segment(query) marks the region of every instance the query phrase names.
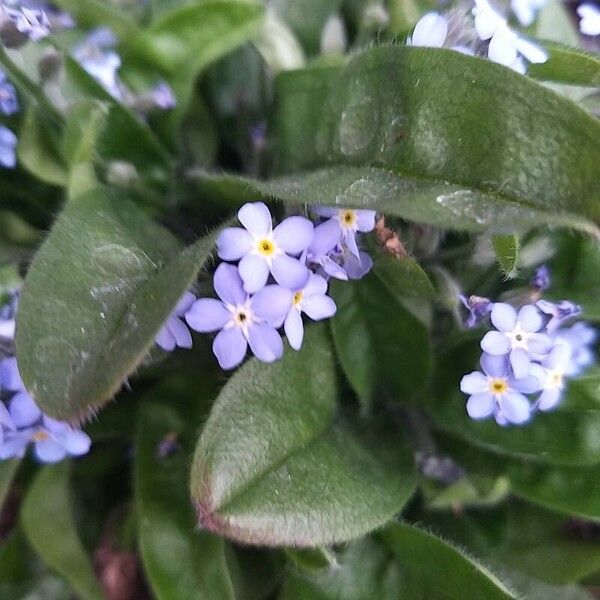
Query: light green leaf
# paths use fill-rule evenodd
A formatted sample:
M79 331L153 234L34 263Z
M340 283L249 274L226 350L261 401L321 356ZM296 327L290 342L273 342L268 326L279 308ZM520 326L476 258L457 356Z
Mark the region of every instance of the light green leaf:
M400 297L373 273L359 281L347 282L332 282L330 292L337 305L337 311L331 321L331 326L337 354L348 379L358 395L364 410L368 411L377 397L397 402L410 401L422 389L427 379L431 364L428 334L426 327L402 305Z
M522 220L531 223L531 210L567 218L567 211L593 220L600 216L597 160L600 155L600 123L576 105L532 81L491 62L444 49L401 47L376 47L359 54L344 68L310 69L280 74L276 81L276 103L273 117L275 153L279 173L304 172L330 165L377 167L387 175L387 205L415 203L415 190L430 198L423 212L438 225L446 215L449 229L458 221L489 227L499 211L512 225L512 233L523 228ZM381 184L365 173L351 181L364 206L380 206ZM405 201L401 183L408 180L414 196ZM336 203L341 205L347 199L341 196Z
M505 600L518 598L501 581L486 568L455 547L425 530L402 523L393 523L381 532L381 536L402 566L405 577L402 583L411 590L410 598L437 598L441 600L461 600L465 598L480 598Z
M16 345L21 374L29 391L44 411L60 419L82 419L99 408L121 387L123 380L133 372L152 345L155 336L181 296L188 289L211 254L214 241L210 235L181 251L178 242L163 228L155 224L127 198L103 189L97 189L72 201L61 214L30 268L23 290L18 318Z
M346 422L334 419L337 393L334 357L323 325L310 325L302 350L296 354L289 350L281 361L268 366L252 359L233 375L221 392L201 435L194 458L191 487L201 525L210 530L246 543L308 547L337 543L362 535L384 523L401 509L414 489L414 472L407 466L410 456L396 435L386 448L380 436L371 438L367 423L354 428Z
M595 87L600 85L600 55L554 42L546 42L542 44L550 56L545 63L531 64L528 68L528 75L537 79L573 85Z
M550 0L540 11L535 26L535 38L543 40L550 40L571 46L578 46L581 41L578 29L572 20L567 6L560 0Z
M234 593L225 558L223 539L194 528L194 513L189 501L187 486L189 463L189 440L187 434L190 429L188 420L181 410L155 402L146 402L139 414L138 432L136 440L136 451L135 484L139 525L139 537L142 559L153 590L159 600L198 600L209 598L216 600L233 600ZM161 456L159 449L169 438L175 447L172 453ZM172 405L173 395L165 390ZM158 399L162 395L158 390L155 395Z
M496 259L504 276L508 279L513 279L517 277L519 264L520 242L520 236L514 235L497 235L492 238L492 245Z
M77 533L72 513L69 489L69 464L65 462L58 465L46 466L40 470L29 489L21 510L21 520L24 531L29 541L46 563L66 579L84 600L102 600L104 596L94 575L91 565Z

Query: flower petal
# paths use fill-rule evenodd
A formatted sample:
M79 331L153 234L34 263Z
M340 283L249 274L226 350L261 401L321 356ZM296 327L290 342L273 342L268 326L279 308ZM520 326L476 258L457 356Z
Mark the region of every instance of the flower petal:
M264 287L267 282L269 274L269 267L265 259L260 256L253 254L248 254L239 262L239 274L243 282L244 290L250 294L254 293Z
M543 391L540 395L537 402L537 406L539 410L543 411L547 411L552 409L556 407L559 403L561 399L562 395L562 390L558 388L551 388Z
M517 58L517 54L516 41L512 35L507 35L504 28L500 29L491 38L488 50L488 58L494 62L507 66L511 65Z
M356 210L357 226L358 231L363 232L369 232L373 230L375 226L376 211L372 210L362 209L362 210Z
M9 411L15 425L20 428L27 427L32 425L41 418L42 414L41 411L29 394L23 391L14 395L9 404Z
M517 424L526 422L530 416L530 405L525 396L517 392L508 392L498 397L498 404L503 415L509 422Z
M344 241L349 252L357 258L359 258L359 252L356 240L356 236L355 232L347 229L344 233Z
M488 382L486 377L479 371L475 371L464 376L461 380L460 385L460 389L463 393L470 394L479 394L486 391L488 388Z
M176 346L176 340L174 336L171 332L167 325L164 325L157 334L155 338L155 342L159 347L168 352L170 352L174 350Z
M243 304L246 300L247 295L243 288L243 283L237 267L226 263L221 263L214 272L213 286L217 294L226 304L235 305Z
M39 460L44 463L55 463L61 461L66 457L67 453L65 448L54 440L52 439L46 439L41 441L35 442L34 447L34 453Z
M533 305L526 305L520 309L517 316L517 320L525 331L530 332L537 332L542 328L544 321L540 311Z
M428 47L442 47L447 35L448 28L448 24L445 18L436 12L430 12L423 16L417 23L414 29L411 43L413 46Z
M482 339L480 345L484 352L494 355L504 355L508 353L511 345L508 337L502 333L497 331L491 331L486 333Z
M500 331L503 332L511 331L515 328L517 319L517 314L515 310L511 305L504 303L494 303L492 309L490 317L493 325Z
M294 309L289 311L284 323L284 330L291 347L295 350L299 350L302 344L304 331L302 319L300 312Z
M272 228L272 218L268 207L262 202L258 202L254 203L248 203L241 207L238 212L238 217L243 226L250 232L256 235L264 235L270 232Z
M240 259L247 254L251 250L253 242L252 236L244 229L237 227L229 227L222 230L217 239L217 252L219 257L224 260L235 261Z
M571 360L572 352L571 346L566 342L558 342L552 349L549 355L544 359L543 364L546 367L550 369L559 369L563 370L567 367Z
M191 328L202 333L216 331L221 329L228 323L231 318L231 314L225 307L221 301L210 298L202 298L196 300L185 316L186 321Z
M247 342L240 328L236 327L222 330L218 333L213 342L213 351L222 369L228 370L238 366L244 359L247 349Z
M512 379L510 382L510 387L515 390L521 393L529 394L537 392L542 389L544 380L543 376L539 370L533 368L534 366L539 367L539 365L531 365L530 367L529 374L523 378L517 379Z
M70 429L65 433L64 437L61 441L69 454L75 456L80 456L86 454L89 450L91 446L91 439L86 433L80 430L72 428L68 428Z
M309 278L310 272L304 263L298 260L285 254L281 254L273 259L271 269L274 279L282 286L291 290L298 290L303 288L306 284Z
M517 37L516 44L517 50L531 63L538 64L545 63L548 59L548 53L540 46L523 38Z
M485 392L483 393L477 393L470 396L467 402L466 409L470 418L475 419L483 419L489 417L492 413L494 409L494 399L491 393Z
M281 222L273 231L273 238L278 246L286 252L290 254L299 254L308 248L312 243L314 236L314 227L311 221L301 216L292 216Z
M504 355L492 355L484 353L480 359L480 364L484 373L489 376L494 377L506 377L508 366L506 356Z
M24 389L24 385L21 379L17 365L17 361L15 357L10 357L0 361L0 384L5 390L14 391Z
M372 269L373 262L370 256L365 252L359 251L359 258L348 252L344 259L343 266L349 278L357 280L362 278Z
M16 428L16 424L14 422L12 417L4 403L0 401L0 443L2 442L1 437L3 432L3 428L14 430Z
M309 249L309 253L316 259L329 253L341 240L342 231L339 222L334 217L314 228L314 237Z
M256 293L251 300L251 308L255 316L268 322L273 326L280 325L292 306L293 292L290 290L279 285L267 285Z
M310 273L308 282L302 291L303 291L303 296L306 297L314 295L322 295L326 294L328 286L327 282L322 276L312 273Z
M312 320L320 320L328 318L334 315L336 311L336 306L334 301L329 297L325 295L319 296L315 295L303 299L302 305L302 309Z
M251 350L258 359L264 362L272 362L281 358L283 351L283 343L281 337L274 327L267 324L256 324L249 328L249 342Z
M196 299L195 295L187 290L180 299L177 304L174 310L174 314L178 316L183 316L185 313L191 306Z
M181 348L192 348L192 337L190 332L186 325L177 317L171 317L168 322L167 326L174 337L176 342L176 345Z
M521 379L528 376L531 365L531 359L527 351L522 348L515 348L510 351L509 360L515 379Z

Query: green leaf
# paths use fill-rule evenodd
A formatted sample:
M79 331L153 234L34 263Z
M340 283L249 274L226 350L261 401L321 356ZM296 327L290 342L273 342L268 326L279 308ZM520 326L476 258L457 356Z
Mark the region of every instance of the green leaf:
M0 512L4 502L9 491L20 462L20 460L13 459L15 460L6 460L0 461Z
M497 235L492 238L492 244L496 259L504 276L508 279L513 279L517 277L519 264L520 240L519 236L514 235Z
M368 411L376 398L382 397L392 401L400 402L413 399L423 387L427 380L431 364L428 334L426 327L400 303L400 298L373 273L359 281L347 282L332 282L330 292L337 305L337 312L330 322L337 354L348 379L358 395L364 410Z
M337 394L334 357L323 325L312 325L308 330L302 350L296 354L289 350L281 361L268 365L251 359L234 374L220 393L198 443L193 463L191 487L201 525L207 529L245 543L307 547L341 542L361 535L381 525L399 511L413 491L415 481L408 452L396 437L386 448L380 438L371 438L366 423L360 426L360 432L346 422L334 419Z
M515 599L516 597L503 583L486 568L450 544L422 529L403 523L394 523L381 532L381 536L393 552L403 568L404 575L403 584L411 589L412 595L406 595L412 598L438 598L446 600L461 600L465 598L486 598L486 600Z
M189 440L187 433L191 429L189 419L182 410L156 402L145 403L139 415L136 451L135 484L139 525L139 539L142 559L153 590L159 600L199 600L207 598L233 600L234 593L225 558L223 539L206 532L194 530L195 517L187 493L187 483L189 464ZM170 439L174 445L174 450L170 455L160 456L159 447ZM158 391L154 395L159 399L162 393ZM169 404L174 399L169 392Z
M377 167L387 175L387 205L414 203L415 190L430 198L424 211L438 223L452 213L447 225L450 229L459 220L489 227L499 211L513 227L504 234L522 229L521 219L531 223L531 209L566 218L566 211L595 220L600 214L597 168L600 151L600 123L576 105L532 81L491 62L443 49L403 47L379 47L360 53L345 68L310 69L280 74L276 81L276 103L273 117L275 154L279 173L301 172L333 165ZM369 172L355 178L355 191L362 199L362 206L380 206L381 181L373 183ZM408 180L414 197L404 201L401 182Z
M200 3L185 5L163 15L146 29L141 34L135 41L135 51L140 54L166 72L174 73L181 69L190 77L210 63L238 46L257 30L265 10L260 4L243 0L205 0Z
M531 64L528 68L528 75L540 80L576 85L595 87L600 85L600 55L554 42L544 42L543 46L548 51L549 57L545 63Z
M122 383L137 367L153 343L155 336L181 296L188 289L211 254L214 241L210 235L181 251L178 242L164 229L154 223L128 199L104 189L97 189L72 201L58 218L50 234L30 267L21 298L16 345L21 374L29 391L44 411L60 419L82 419L99 408L121 387Z
M29 489L21 510L21 520L24 531L29 541L47 564L67 579L77 593L85 600L102 600L104 596L94 575L91 565L77 533L70 504L69 483L69 464L65 463L53 466L45 466L40 470Z
M60 153L58 136L42 114L34 108L30 108L27 112L20 132L17 150L19 161L35 176L47 183L59 186L64 186L68 178L68 172L63 159Z
M293 175L275 177L265 182L232 175L212 174L197 169L189 174L202 194L233 206L260 198L266 201L273 200L296 204L324 205L374 209L412 221L429 224L441 228L475 232L490 231L504 234L527 230L545 224L551 226L577 229L599 238L600 232L595 224L572 213L544 210L495 194L475 190L443 181L430 181L408 175L401 175L380 168L368 167L335 166L329 168L306 171ZM296 109L290 108L292 115Z

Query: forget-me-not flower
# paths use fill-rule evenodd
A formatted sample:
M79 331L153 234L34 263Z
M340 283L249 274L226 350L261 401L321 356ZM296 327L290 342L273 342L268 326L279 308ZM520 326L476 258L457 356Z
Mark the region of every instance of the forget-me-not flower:
M596 36L600 35L600 8L591 3L587 2L580 5L577 9L577 13L580 18L579 28L582 34L589 36Z
M289 290L276 285L266 286L254 296L250 296L244 289L242 280L236 267L227 263L221 263L214 273L214 288L220 300L209 298L201 298L195 301L185 315L186 321L191 328L199 332L208 332L219 331L213 342L213 351L222 369L232 369L241 363L246 355L248 344L256 357L265 362L271 362L282 357L283 349L282 339L276 329L283 322L288 306Z
M565 300L556 303L544 300L539 300L535 304L543 313L549 317L546 326L548 333L552 333L566 321L581 314L581 307L573 302Z
M0 165L6 168L14 168L16 164L16 151L17 137L11 130L0 124Z
M559 329L556 333L555 338L556 342L564 342L568 343L571 349L570 362L566 370L566 374L570 376L574 376L579 374L594 362L594 355L592 350L592 346L595 342L597 338L597 333L595 329L583 322L579 322L568 328Z
M305 264L296 257L305 251L312 242L314 234L314 227L311 221L301 216L288 217L273 229L270 211L263 202L245 204L238 212L238 217L243 226L225 228L217 238L218 256L225 261L239 261L239 274L243 282L244 291L254 293L264 287L271 272L277 283L291 290L298 289L305 285L309 276L309 271Z
M546 265L541 265L543 266L538 267L530 281L531 286L537 291L540 292L546 291L550 286L551 282L550 271Z
M474 328L485 318L489 315L494 304L487 298L472 295L468 297L459 294L459 299L463 305L467 310L469 314L465 323L468 328Z
M571 345L565 342L555 344L548 356L543 359L540 364L533 364L530 371L531 375L535 377L540 381L542 392L538 398L535 406L542 411L547 411L556 407L560 401L566 384L565 380L570 369L571 361Z
M156 344L166 351L173 351L176 347L185 348L192 348L192 338L190 332L183 319L185 314L196 299L194 295L190 292L185 292L177 304L175 308L157 335L155 339Z
M16 113L19 109L19 104L15 88L7 78L4 72L0 70L0 112L8 116Z
M475 371L463 377L460 384L461 391L469 395L467 403L467 411L470 417L477 420L487 418L493 415L498 423L502 425L507 423L522 424L530 418L531 406L529 401L524 394L532 393L541 390L541 384L537 378L530 376L519 379L514 378L510 371L508 362L505 356L494 356L484 353L480 361L482 372Z
M521 308L518 313L511 305L504 303L495 303L490 314L492 323L497 330L486 333L481 342L481 348L488 354L499 356L508 355L513 372L516 378L520 379L528 375L532 356L543 356L547 354L552 346L552 341L548 335L540 332L544 325L544 321L538 309L533 305L527 305Z

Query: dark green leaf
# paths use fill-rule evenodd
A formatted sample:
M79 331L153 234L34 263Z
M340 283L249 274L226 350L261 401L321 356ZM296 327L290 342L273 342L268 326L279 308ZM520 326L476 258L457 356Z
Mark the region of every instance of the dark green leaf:
M411 590L410 598L437 598L441 600L461 600L465 598L480 598L504 600L513 599L517 597L495 576L486 568L462 552L457 548L428 532L404 523L395 523L385 528L381 535L403 567L405 578L402 583Z
M29 270L20 304L16 345L20 369L27 388L45 412L62 419L82 419L104 404L121 386L124 379L134 371L153 343L154 338L180 297L190 286L212 252L213 238L208 236L180 252L178 242L165 230L151 221L126 198L102 189L97 189L72 201L60 216Z
M545 42L543 45L549 54L548 62L537 64L531 64L528 69L528 74L533 77L542 80L568 84L595 87L600 85L600 55L554 42Z
M334 357L323 325L309 327L302 350L298 354L289 351L280 362L268 365L252 360L239 369L226 384L216 402L199 441L194 460L191 487L201 525L208 529L243 542L271 545L315 546L344 541L361 535L381 525L402 508L413 490L415 473L407 465L409 455L396 435L393 443L387 438L389 446L380 445L381 437L372 439L365 423L358 430L345 422L333 421L337 396Z
M333 282L330 290L337 306L337 312L330 322L337 353L345 373L358 395L365 410L370 409L376 397L383 397L393 401L404 401L412 399L423 387L429 373L431 360L427 328L401 304L399 296L394 293L373 273L359 281L347 282Z
M69 466L67 462L54 466L46 466L41 469L30 487L21 510L21 522L28 540L47 564L63 576L84 600L102 600L104 596L95 577L89 560L78 536L73 518L69 490Z
M452 215L447 227L452 227L458 215L461 221L490 226L489 206L495 207L494 213L512 212L512 232L520 227L523 213L530 222L532 209L564 216L565 210L594 220L600 213L597 163L600 155L600 123L574 104L530 80L488 61L443 49L400 47L380 47L363 52L341 69L311 69L281 74L276 81L276 103L274 117L275 146L279 172L301 172L329 165L358 165L384 168L389 182L411 180L413 188L430 196L426 214ZM355 178L355 186L361 189L362 206L379 205L380 183L373 187L368 174ZM401 188L387 195L387 204L403 203Z
M1 511L4 501L10 489L11 484L21 461L17 460L4 460L0 462L0 511Z
M187 483L189 464L189 440L186 434L190 429L188 419L175 408L154 402L145 404L140 412L136 448L136 492L139 523L140 548L145 568L154 592L159 600L199 600L207 598L233 600L234 594L225 559L223 540L209 533L195 530L194 513L189 501ZM167 392L170 405L173 399L172 394ZM166 452L166 446L170 443L173 447ZM157 399L161 397L161 392L155 392ZM165 448L161 453L161 444Z
M519 263L520 239L518 235L497 235L492 238L492 244L496 259L504 276L509 279L513 279L517 276Z

